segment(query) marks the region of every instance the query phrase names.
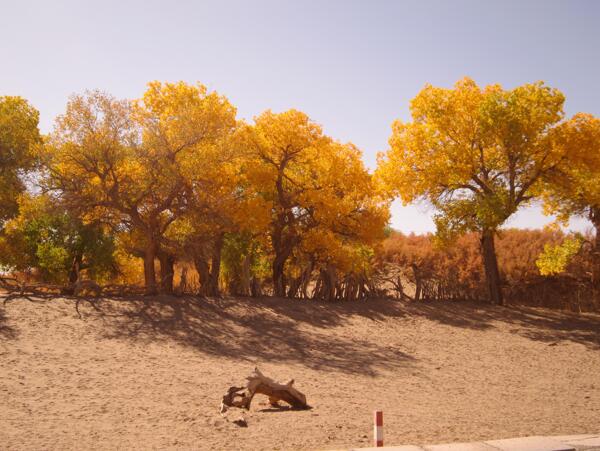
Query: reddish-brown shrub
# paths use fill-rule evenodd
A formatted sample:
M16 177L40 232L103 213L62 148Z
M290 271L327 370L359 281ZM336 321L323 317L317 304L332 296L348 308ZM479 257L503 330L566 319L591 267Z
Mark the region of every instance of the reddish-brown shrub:
M444 247L437 246L433 234L419 235L393 232L382 244L376 256L376 264L387 271L393 270L402 277L401 292L396 294L418 300L443 299L485 300L486 296L479 238L477 234L471 233L458 237L456 241ZM542 277L535 263L545 244L559 244L566 236L559 230L504 229L500 232L496 241L496 248L506 300L512 302L580 310L594 310L598 308L586 278L589 273L589 258L584 249L570 264L567 273L552 277Z

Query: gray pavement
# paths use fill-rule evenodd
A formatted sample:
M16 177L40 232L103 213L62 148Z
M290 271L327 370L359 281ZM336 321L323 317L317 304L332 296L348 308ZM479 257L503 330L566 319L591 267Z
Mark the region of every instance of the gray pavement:
M600 434L584 434L580 435L550 436L534 436L466 443L458 443L431 445L413 445L393 446L362 448L354 448L349 451L365 451L370 450L393 451L600 451Z

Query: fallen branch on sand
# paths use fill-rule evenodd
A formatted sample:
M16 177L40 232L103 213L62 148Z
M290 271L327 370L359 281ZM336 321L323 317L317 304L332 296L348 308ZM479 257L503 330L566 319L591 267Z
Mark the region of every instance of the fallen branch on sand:
M62 294L65 288L61 285L45 283L30 283L20 282L17 278L8 276L0 276L0 288L3 289L9 293L19 293L20 297L27 293L38 295Z
M298 409L308 409L309 407L306 401L306 396L302 393L293 387L294 381L293 379L285 384L281 384L276 382L262 374L256 367L252 375L246 378L248 381L246 387L241 387L231 386L223 397L221 405L221 413L226 412L228 408L233 407L242 408L248 410L255 394L262 394L268 396L270 405L274 407L279 407L279 402L284 401L293 408Z

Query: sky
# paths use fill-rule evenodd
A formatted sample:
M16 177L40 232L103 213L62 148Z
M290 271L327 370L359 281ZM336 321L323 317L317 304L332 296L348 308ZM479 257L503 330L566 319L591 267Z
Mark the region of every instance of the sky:
M377 152L386 150L393 119L409 120L409 102L426 83L448 88L466 75L481 85L499 83L506 88L541 80L566 94L565 111L568 117L579 111L600 115L600 0L540 1L399 1L371 0L221 1L28 1L0 0L0 95L21 95L40 110L40 129L45 133L51 131L55 116L63 112L69 95L97 88L122 98L139 98L150 80L200 82L228 97L238 109L238 117L250 120L264 110L283 111L293 107L305 112L335 139L352 142L362 149L366 165L373 170ZM432 210L425 205L403 207L397 200L392 206L392 226L406 232L433 232ZM519 211L507 225L525 228L540 227L553 220L542 215L538 206ZM586 220L572 221L571 227L581 231L590 226Z

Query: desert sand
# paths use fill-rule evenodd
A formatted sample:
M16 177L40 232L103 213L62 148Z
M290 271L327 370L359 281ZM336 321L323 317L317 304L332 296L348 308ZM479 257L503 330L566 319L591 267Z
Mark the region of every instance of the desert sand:
M384 410L385 444L456 442L530 435L597 433L600 429L600 317L521 307L504 308L464 303L405 303L389 300L333 304L277 299L200 299L191 297L81 300L58 298L5 298L0 313L0 448L13 450L30 449L244 449L329 449L368 446L372 443L372 410ZM312 410L298 411L270 408L265 397L256 398L247 416L247 429L231 423L240 416L230 411L224 419L219 413L220 398L229 386L242 383L256 365L271 378L283 381L293 377L297 388L306 394Z

